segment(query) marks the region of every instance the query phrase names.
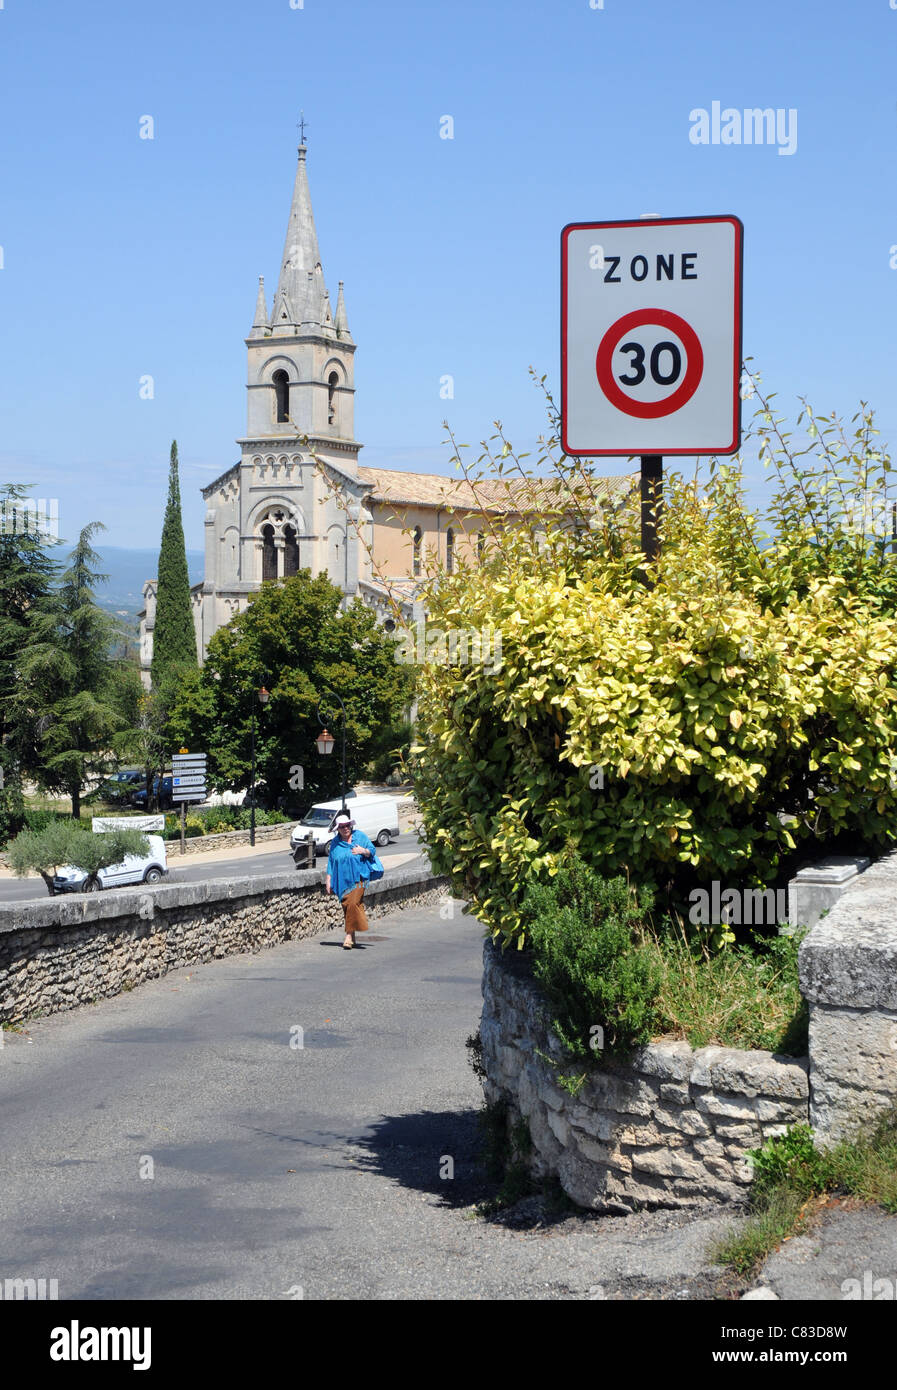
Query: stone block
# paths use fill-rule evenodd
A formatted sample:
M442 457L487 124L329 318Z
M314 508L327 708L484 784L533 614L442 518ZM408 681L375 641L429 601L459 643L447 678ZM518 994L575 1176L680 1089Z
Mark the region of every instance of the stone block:
M541 1100L553 1111L559 1112L565 1109L570 1099L569 1095L548 1082L543 1077L538 1086L538 1093Z
M691 1070L688 1078L691 1085L704 1088L710 1088L712 1084L711 1068L714 1061L723 1053L724 1049L713 1046L708 1046L694 1051Z
M814 1069L814 1085L818 1084L817 1073L822 1073L844 1086L891 1094L897 1102L897 1012L880 1010L835 1009L817 1005L812 1008L810 1022L810 1043Z
M734 1120L754 1120L756 1112L749 1099L735 1096L728 1096L718 1095L711 1091L701 1091L695 1097L695 1104L697 1109L710 1115L728 1118Z
M581 1104L575 1104L570 1115L571 1124L576 1128L599 1140L609 1140L620 1127L619 1122L604 1112Z
M688 1079L692 1066L693 1052L689 1043L682 1041L669 1041L649 1044L639 1049L633 1054L632 1063L633 1069L642 1074L651 1076L663 1081L682 1082Z
M716 1138L695 1140L692 1147L695 1153L702 1159L712 1159L721 1160L726 1158L725 1146Z
M604 1165L609 1168L624 1173L631 1171L632 1164L630 1158L612 1145L596 1142L586 1136L573 1131L572 1141L584 1158L591 1162Z
M667 1177L680 1177L699 1180L702 1173L702 1165L692 1156L684 1152L673 1151L665 1148L640 1150L630 1155L633 1168L645 1172Z
M869 859L861 856L831 856L799 871L788 883L788 909L789 931L799 927L814 927L824 913L833 908L850 885L869 865Z
M771 1053L762 1051L749 1052L726 1048L725 1053L710 1066L713 1090L740 1094L751 1097L761 1094L770 1097L802 1098L808 1095L808 1060L778 1058Z
M770 1124L762 1126L762 1138L763 1142L770 1138L779 1136L787 1132L788 1125L779 1123L781 1124ZM759 1147L759 1145L754 1145L754 1147Z
M781 1099L776 1100L759 1097L757 1101L757 1119L762 1123L782 1122L789 1123L808 1123L809 1107L808 1098L802 1101Z
M684 1106L690 1103L690 1088L687 1082L682 1084L661 1084L660 1089L660 1098L664 1103Z
M812 1005L820 1004L839 1009L877 1009L897 1012L897 917L894 912L894 883L892 874L874 864L841 898L832 911L813 928L801 945L799 956L800 990Z
M573 1201L586 1209L601 1210L609 1199L613 1201L613 1194L608 1193L608 1169L599 1164L593 1163L585 1159L575 1150L570 1149L564 1152L558 1162L557 1173L562 1188Z
M756 1124L725 1124L715 1126L714 1135L718 1140L726 1141L727 1146L733 1143L737 1143L746 1146L759 1144L760 1130Z
M558 1111L548 1109L546 1117L548 1126L561 1146L566 1146L570 1139L570 1126L566 1117Z
M668 1107L658 1107L654 1113L654 1119L668 1129L675 1130L688 1138L696 1137L709 1136L712 1132L711 1126L707 1119L696 1109L691 1105L676 1109Z

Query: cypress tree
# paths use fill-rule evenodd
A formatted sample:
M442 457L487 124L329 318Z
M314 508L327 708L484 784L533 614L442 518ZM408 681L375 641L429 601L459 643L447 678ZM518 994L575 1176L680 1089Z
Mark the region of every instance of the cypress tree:
M158 567L156 611L151 672L153 687L160 686L167 672L180 666L197 666L197 653L182 519L178 472L177 443L173 441L171 448L168 496L164 518Z

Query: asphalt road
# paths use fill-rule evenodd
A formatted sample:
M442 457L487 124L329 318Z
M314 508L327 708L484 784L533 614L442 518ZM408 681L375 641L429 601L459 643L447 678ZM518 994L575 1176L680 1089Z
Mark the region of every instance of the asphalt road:
M221 877L258 877L274 871L281 872L292 867L292 858L288 846L288 840L284 840L275 848L260 850L256 855L205 863L202 856L195 857L185 856L182 861L176 852L170 852L168 858L169 870L168 883L199 881ZM21 880L0 878L0 904L48 898L47 888L39 877ZM413 831L408 831L393 840L389 848L377 851L382 855L407 854L419 851L418 839ZM323 869L326 865L326 855L317 857L317 867Z
M167 975L111 1000L30 1023L28 1033L6 1033L0 1056L0 1278L56 1278L60 1299L583 1299L622 1296L700 1297L718 1276L707 1270L706 1243L730 1224L728 1215L665 1214L603 1219L575 1215L547 1225L538 1213L491 1221L477 1216L473 1204L490 1191L478 1159L480 1087L468 1065L464 1043L479 1022L482 936L478 922L448 904L376 918L362 948L343 952L340 932Z

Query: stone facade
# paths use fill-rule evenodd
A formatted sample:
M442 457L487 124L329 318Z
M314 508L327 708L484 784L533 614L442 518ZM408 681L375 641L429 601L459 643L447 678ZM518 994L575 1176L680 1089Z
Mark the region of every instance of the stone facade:
M526 959L502 953L487 940L484 951L484 1006L481 1027L486 1100L508 1102L510 1123L525 1119L532 1140L531 1169L536 1176L556 1176L567 1194L581 1206L604 1212L628 1212L643 1206L689 1207L715 1200L744 1201L752 1177L745 1153L793 1123L807 1122L809 1113L807 1059L778 1058L767 1052L710 1047L695 1050L685 1042L656 1042L638 1050L627 1063L609 1059L595 1068L575 1098L558 1085L558 1076L584 1070L567 1061L552 1030L545 998L528 973Z
M856 1131L897 1100L897 850L883 857L851 884L835 906L807 936L800 950L800 987L810 1006L811 1122L826 1144Z
M172 970L240 952L255 952L286 941L309 937L341 927L343 918L337 899L323 894L324 870L288 871L261 878L229 879L108 891L100 895L76 895L17 906L0 906L0 1022L10 1022L37 1014L65 1010L106 997ZM417 906L448 899L448 881L421 869L399 869L367 887L364 906L372 920L405 906Z

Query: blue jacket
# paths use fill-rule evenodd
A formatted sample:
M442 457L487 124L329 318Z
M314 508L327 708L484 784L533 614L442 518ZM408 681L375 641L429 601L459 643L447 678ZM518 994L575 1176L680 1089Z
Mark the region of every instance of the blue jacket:
M341 899L361 881L367 881L370 875L370 867L376 854L375 848L369 838L362 831L355 829L347 842L343 842L338 833L331 842L328 859L328 872L331 878L332 887L337 897ZM370 857L352 854L353 845L370 851Z

